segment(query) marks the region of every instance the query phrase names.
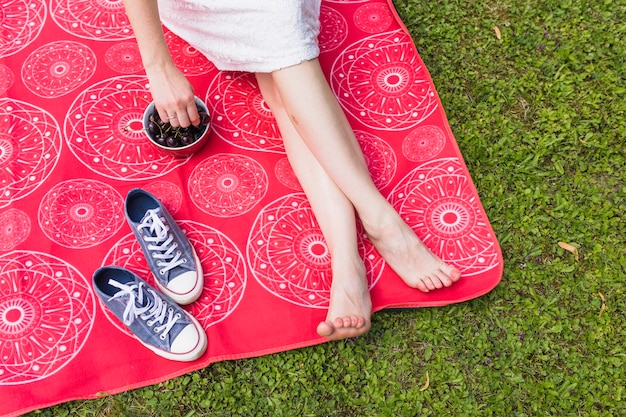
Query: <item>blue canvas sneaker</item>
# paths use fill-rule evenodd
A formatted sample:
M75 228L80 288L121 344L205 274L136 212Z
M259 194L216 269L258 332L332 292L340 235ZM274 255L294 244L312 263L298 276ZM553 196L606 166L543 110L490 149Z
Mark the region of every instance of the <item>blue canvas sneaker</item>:
M141 343L158 355L167 359L181 361L193 361L203 355L207 348L207 337L204 330L196 319L171 300L159 292L131 271L115 266L106 266L100 268L94 273L93 280L96 293L106 307L120 320L125 324Z
M190 242L163 205L156 197L144 190L136 188L129 191L125 203L125 216L142 249L149 267L155 278L158 288L166 295L181 305L190 304L199 298L203 289L203 273L201 264Z

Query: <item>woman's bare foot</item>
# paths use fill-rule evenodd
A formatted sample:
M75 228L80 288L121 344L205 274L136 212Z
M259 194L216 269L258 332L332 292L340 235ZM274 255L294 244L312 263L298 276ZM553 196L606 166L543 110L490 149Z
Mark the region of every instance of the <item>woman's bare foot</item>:
M389 265L403 280L408 286L426 292L450 286L461 278L461 272L454 267L447 264L437 256L431 252L394 210L390 207L389 211L376 222L368 225L364 221L364 226L370 240L383 258Z
M317 334L330 340L338 340L363 335L370 329L372 305L366 276L365 267L359 257L358 265L354 266L354 262L349 262L347 267L340 266L337 262L333 261L333 280L331 285L330 304L326 320L318 324Z

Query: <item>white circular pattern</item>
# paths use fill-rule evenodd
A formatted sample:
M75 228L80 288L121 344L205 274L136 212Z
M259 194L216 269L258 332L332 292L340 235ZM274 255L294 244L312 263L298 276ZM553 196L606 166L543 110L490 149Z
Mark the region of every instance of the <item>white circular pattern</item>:
M8 251L13 249L27 238L31 230L31 223L28 214L18 209L12 208L0 213L0 251Z
M237 147L245 149L280 153L284 153L283 142L273 114L264 100L258 88L254 74L245 73L219 72L208 89L205 101L210 109L213 132L225 141Z
M173 60L176 65L182 72L188 76L193 76L202 75L212 71L217 71L213 63L210 62L203 54L176 35L167 29L165 35L167 45Z
M434 125L427 125L415 129L406 136L402 142L402 154L409 160L415 162L420 162L429 160L436 157L444 148L446 144L446 137L444 132L438 127Z
M179 158L163 155L150 144L144 132L142 123L144 110L151 101L147 85L147 79L142 76L124 76L105 80L91 86L79 95L71 106L65 121L64 128L65 136L71 151L87 168L103 176L119 180L132 181L156 178L165 174L188 161L189 158Z
M106 40L110 41L131 39L133 35L130 23L127 17L122 0L57 0L51 2L51 16L60 28L77 37L101 41Z
M48 112L24 102L0 97L0 208L8 206L11 202L25 197L41 185L54 169L61 152L61 133L56 121Z
M398 183L390 195L389 199L405 221L411 226L427 246L443 259L459 268L465 277L483 273L498 265L498 253L487 221L470 179L457 158L446 158L428 162L416 168Z
M257 217L251 231L247 246L247 254L249 266L257 281L271 293L282 299L300 306L315 308L327 308L330 297L330 288L332 277L330 253L307 200L304 194L298 193L283 197L273 202L262 210ZM362 236L359 240L359 251L365 263L370 289L374 286L383 271L384 263L369 241Z
M94 75L96 68L96 55L91 49L82 43L69 41L59 41L46 44L33 51L26 59L22 67L22 79L26 87L36 95L46 98L55 98L67 94L80 86Z
M188 307L189 310L205 328L223 320L234 311L243 297L247 279L246 264L243 256L238 247L225 235L219 231L208 226L194 222L185 222L187 236L197 252L203 266L205 283L204 291L199 299Z
M257 205L265 195L268 189L268 177L262 166L253 159L243 155L235 154L216 154L205 159L195 167L189 178L188 185L188 191L191 199L196 206L206 213L219 217L233 217L241 215L249 211Z
M277 161L274 170L275 175L281 184L290 189L298 191L302 191L302 188L299 182L287 157L283 157Z
M78 354L91 331L95 310L94 298L89 285L83 276L72 266L60 259L47 254L28 251L15 251L0 255L0 385L11 385L28 383L46 378L58 371L66 365Z
M143 66L138 45L134 42L119 42L110 47L106 52L104 56L105 62L110 68L117 72L125 74L132 74L143 70Z
M320 33L318 37L318 43L321 52L327 52L336 49L347 39L348 33L348 23L341 13L331 7L324 5L322 5L320 9Z
M246 284L246 270L243 256L235 244L225 235L221 232L208 226L196 222L183 220L177 222L181 229L185 233L200 259L204 274L204 288L200 299L185 308L196 317L205 328L223 320L233 312L243 297ZM143 253L134 235L129 234L115 244L103 260L102 265L116 265L131 270L150 284L155 286L155 282L147 264ZM110 321L123 332L130 334L126 327L121 324L109 310L103 308L104 313Z
M379 3L373 2L361 6L356 10L353 17L355 25L361 30L367 33L377 33L382 32L388 29L395 20L387 3Z
M155 196L165 207L170 214L173 215L181 208L183 201L182 191L178 185L168 181L155 181L142 186L141 188Z
M14 80L14 76L12 70L8 66L0 64L0 96L5 95L8 90L13 84Z
M95 246L104 242L121 229L125 221L123 213L123 197L110 185L95 180L83 179L72 179L58 184L51 188L42 199L39 207L38 216L39 225L48 238L59 245L75 249L81 249Z
M361 148L370 173L377 188L381 189L389 185L393 179L396 171L397 161L395 153L390 145L382 139L370 133L363 131L355 131L354 133Z
M3 0L0 10L0 58L8 57L24 49L38 37L44 25L46 18L46 5L44 1L40 0Z
M424 67L414 50L414 46L409 35L401 31L397 30L391 32L367 37L347 48L336 60L331 71L331 87L343 105L344 109L365 125L373 129L394 130L404 130L415 126L427 118L437 107L437 99Z

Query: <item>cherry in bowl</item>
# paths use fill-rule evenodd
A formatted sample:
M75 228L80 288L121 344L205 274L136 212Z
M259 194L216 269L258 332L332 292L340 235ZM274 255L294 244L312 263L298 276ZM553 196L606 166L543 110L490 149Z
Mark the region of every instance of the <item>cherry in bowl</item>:
M167 120L161 120L153 102L145 109L143 117L143 129L151 144L163 154L179 157L187 157L198 151L207 142L210 130L210 119L208 109L204 102L197 97L195 97L196 106L200 115L201 121L198 126L190 126L186 128L178 127L174 128Z

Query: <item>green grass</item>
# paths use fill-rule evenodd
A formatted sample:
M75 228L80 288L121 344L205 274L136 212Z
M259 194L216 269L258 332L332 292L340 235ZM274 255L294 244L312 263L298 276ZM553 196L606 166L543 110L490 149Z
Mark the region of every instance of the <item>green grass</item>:
M97 400L72 402L28 414L32 416L525 416L626 416L626 294L624 280L626 273L626 98L626 1L524 0L432 1L396 0L397 9L411 32L436 85L457 140L503 250L505 268L501 285L480 299L447 307L376 313L372 331L364 337L251 359L223 362L164 383ZM557 244L564 241L578 248L579 259ZM494 25L500 29L502 39L497 39Z

